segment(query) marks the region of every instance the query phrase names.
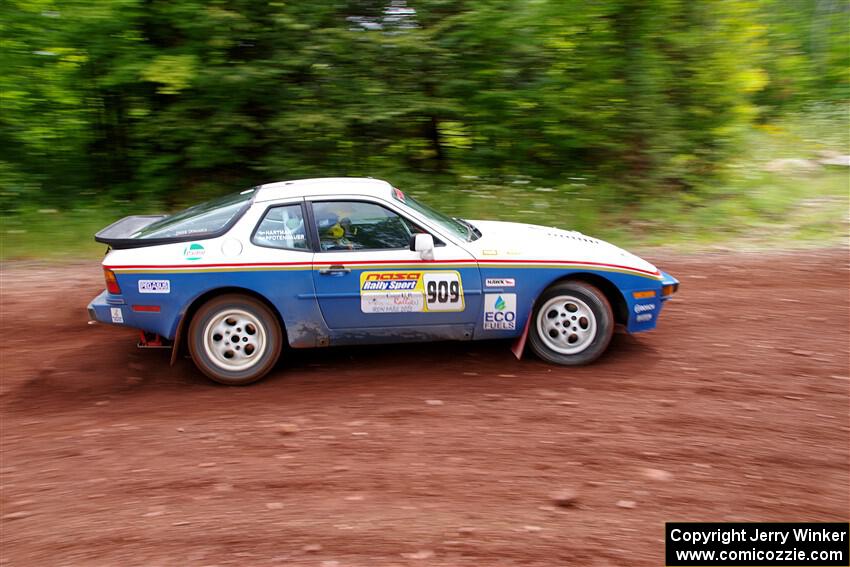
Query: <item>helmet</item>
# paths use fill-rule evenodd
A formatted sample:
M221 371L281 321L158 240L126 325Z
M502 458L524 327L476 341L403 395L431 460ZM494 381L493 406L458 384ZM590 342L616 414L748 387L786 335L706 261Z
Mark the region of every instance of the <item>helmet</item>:
M330 237L334 239L339 239L343 237L345 233L345 231L342 226L338 223L337 223L326 229L325 233Z
M338 225L339 221L339 217L336 213L329 212L323 217L318 219L317 224L319 231L326 231L335 225Z

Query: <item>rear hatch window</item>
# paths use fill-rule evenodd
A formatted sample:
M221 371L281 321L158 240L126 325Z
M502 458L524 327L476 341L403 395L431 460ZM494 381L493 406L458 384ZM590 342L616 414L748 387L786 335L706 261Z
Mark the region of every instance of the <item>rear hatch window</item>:
M95 234L95 240L116 249L133 248L185 241L218 237L227 232L232 227L251 205L256 187L241 192L232 194L197 205L171 215L143 216L130 216L119 220Z
M194 206L147 225L128 237L132 238L149 239L190 237L195 238L205 235L211 235L223 230L233 221L239 217L253 196L254 188L241 192L232 194Z

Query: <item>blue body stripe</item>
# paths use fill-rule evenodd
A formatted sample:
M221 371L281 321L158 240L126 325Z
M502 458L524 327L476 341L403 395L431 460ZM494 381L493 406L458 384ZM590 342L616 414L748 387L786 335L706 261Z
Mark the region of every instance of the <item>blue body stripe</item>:
M465 308L462 312L392 313L362 313L360 309L360 272L365 271L406 271L382 266L359 267L343 278L324 277L311 268L266 271L258 270L234 271L164 271L160 273L116 273L123 294L116 296L103 292L89 304L99 321L112 324L111 307L121 308L123 325L141 329L173 340L180 319L191 304L205 293L223 288L236 288L249 290L267 299L277 310L285 324L290 344L295 348L318 346L320 339L330 338L330 344L411 340L416 335L427 341L441 338L512 338L520 334L539 294L556 280L575 274L593 274L612 282L625 298L629 316L626 328L631 333L646 331L655 327L662 307L661 286L677 281L663 272L661 280L620 272L544 267L487 266L485 262L481 267L468 264L450 268L442 266L432 270L424 264L410 269L418 271L458 271L462 276ZM487 296L492 295L516 294L515 324L513 328L485 329L483 312ZM169 293L139 293L139 280L169 280ZM491 278L514 279L515 287L485 287L485 281ZM634 299L631 294L636 291L655 291L655 297L647 299ZM136 312L134 306L159 306L160 312ZM399 332L394 336L391 330L398 326ZM415 328L423 332L410 332Z

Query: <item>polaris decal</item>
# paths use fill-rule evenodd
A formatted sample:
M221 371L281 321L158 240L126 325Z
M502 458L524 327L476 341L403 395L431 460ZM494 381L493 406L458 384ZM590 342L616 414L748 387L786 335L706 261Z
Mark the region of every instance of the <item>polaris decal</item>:
M657 308L655 304L636 304L634 307L634 313L642 313L648 311L653 311Z
M516 330L516 294L484 294L484 305L483 330Z
M360 277L361 312L366 313L446 312L456 312L465 310L462 282L459 272L453 271L397 271L363 272Z
M170 280L138 280L138 292L144 294L170 294Z

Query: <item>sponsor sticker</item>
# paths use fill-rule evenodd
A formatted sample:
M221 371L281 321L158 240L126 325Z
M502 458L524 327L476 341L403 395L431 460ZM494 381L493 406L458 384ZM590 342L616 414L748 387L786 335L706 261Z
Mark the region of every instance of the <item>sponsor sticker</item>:
M424 297L421 293L409 292L393 292L383 293L380 292L364 294L361 298L361 310L365 313L391 313L420 312L424 312Z
M465 310L462 283L459 272L455 271L434 272L428 271L385 271L383 272L362 272L360 278L361 312L366 313L442 312L456 312Z
M515 278L487 278L485 281L485 287L515 287Z
M138 280L138 289L139 293L148 294L170 294L170 280Z
M516 329L516 294L484 294L484 310L483 329L488 330L512 330Z
M422 276L422 272L366 272L361 275L361 291L410 291L416 289Z
M652 320L653 314L649 313L643 313L645 314L640 314L636 316L636 321L639 322L644 322Z
M184 249L184 259L189 261L193 261L200 260L204 256L205 252L204 247L200 244L196 243L192 243Z
M123 315L122 311L120 307L113 307L109 309L111 314L111 319L113 323L124 323Z
M657 308L655 304L636 304L634 307L634 312L640 314L638 313L643 313L649 311L653 311Z

